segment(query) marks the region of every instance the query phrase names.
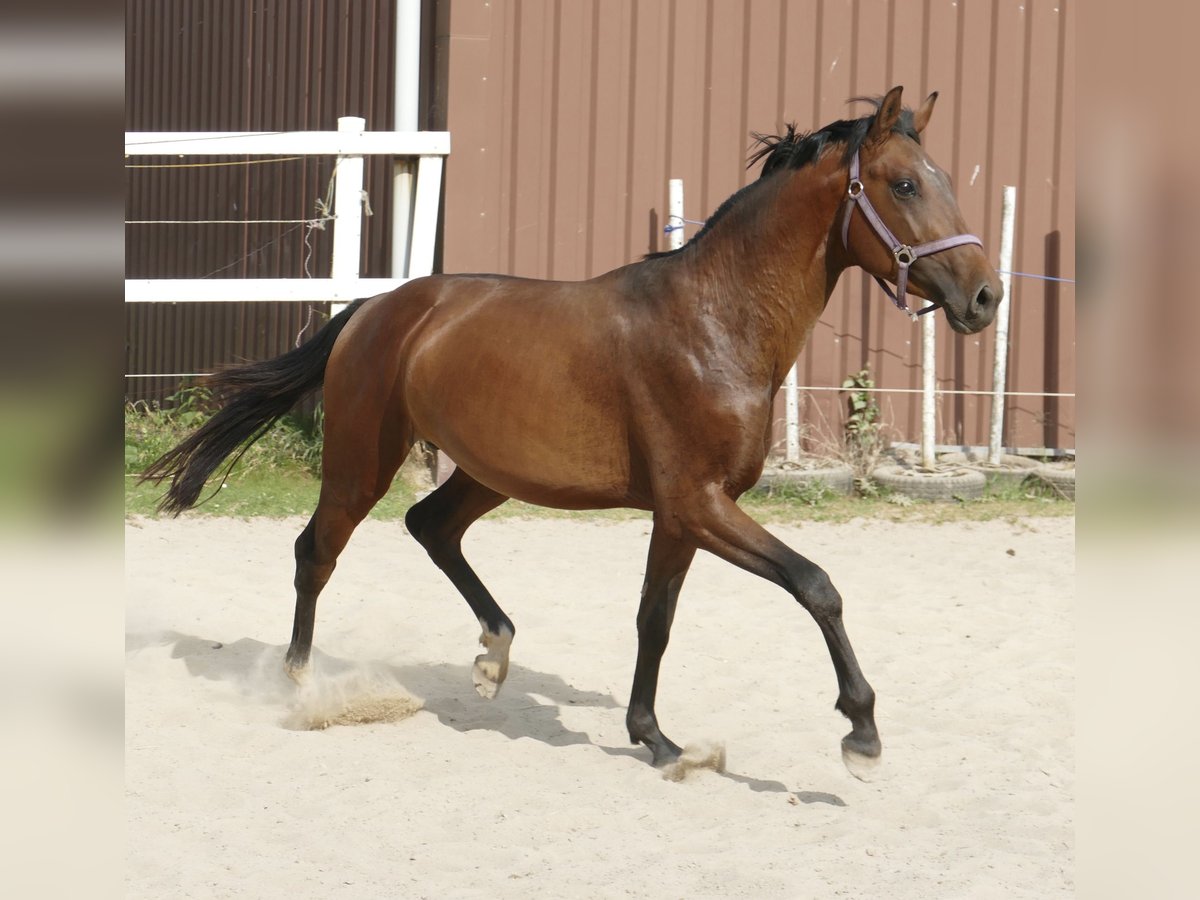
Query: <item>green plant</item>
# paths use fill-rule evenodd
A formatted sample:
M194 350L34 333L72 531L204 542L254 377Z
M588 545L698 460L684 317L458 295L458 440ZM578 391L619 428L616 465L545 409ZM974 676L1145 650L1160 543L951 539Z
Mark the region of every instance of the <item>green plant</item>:
M198 427L206 421L215 410L211 390L201 386L185 386L167 398L167 405L163 411L170 421L186 429Z
M837 492L830 487L826 482L814 479L797 483L791 483L785 482L772 485L763 492L766 499L799 504L812 508L820 507L838 496Z
M876 467L883 450L882 428L879 407L872 394L875 385L868 368L864 368L848 376L842 383L842 389L849 392L847 397L848 409L843 429L844 435L845 460L855 472L855 484L860 493L872 496L874 486L869 479L871 471Z
M854 488L858 495L863 497L870 498L885 496L886 492L882 492L878 484L867 475L856 475L854 479ZM890 499L888 496L884 499Z
M862 443L873 438L879 427L879 406L869 394L876 384L870 375L869 368L865 368L847 377L842 384L842 389L850 391L848 398L848 412L845 428L848 438L855 442Z
M170 396L160 405L141 401L125 405L125 474L139 474L154 460L173 447L209 419L217 408L210 391L201 387L187 387ZM290 468L298 468L312 475L320 474L323 417L320 408L310 419L289 414L249 448L234 468L238 471Z

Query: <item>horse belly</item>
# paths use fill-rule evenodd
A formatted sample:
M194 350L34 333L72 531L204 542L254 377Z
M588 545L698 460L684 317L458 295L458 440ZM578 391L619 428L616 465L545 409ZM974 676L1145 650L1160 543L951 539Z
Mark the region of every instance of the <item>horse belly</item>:
M630 504L631 465L627 421L618 380L602 354L581 341L539 339L539 329L515 327L511 320L493 327L470 327L470 321L435 330L412 351L405 375L405 398L418 435L436 444L470 475L500 493L535 504L565 508L589 508Z

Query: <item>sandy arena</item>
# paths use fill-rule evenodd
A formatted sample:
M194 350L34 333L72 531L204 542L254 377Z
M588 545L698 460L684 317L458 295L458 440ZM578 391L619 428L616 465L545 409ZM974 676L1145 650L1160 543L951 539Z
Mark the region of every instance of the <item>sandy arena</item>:
M875 782L857 782L840 762L839 742L850 726L833 708L838 688L828 653L814 621L784 591L700 552L684 585L656 705L664 732L679 744L724 745L725 772L701 768L673 783L648 764L649 751L629 745L624 720L636 649L635 620L649 534L649 521L491 520L478 523L465 539L466 556L517 626L508 681L493 702L477 696L470 677L480 629L469 608L399 523L368 522L356 532L318 606L314 670L300 687L282 673L292 616L292 544L304 521L182 518L126 522L126 767L129 897L366 898L524 897L969 898L1073 897L1074 519L940 525L863 522L770 529L827 570L845 598L845 622L864 671L875 689L885 759Z

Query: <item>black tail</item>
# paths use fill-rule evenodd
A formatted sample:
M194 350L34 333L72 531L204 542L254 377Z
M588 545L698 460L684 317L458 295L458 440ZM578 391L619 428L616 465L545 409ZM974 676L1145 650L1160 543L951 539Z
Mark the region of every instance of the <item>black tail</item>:
M241 446L243 451L261 437L300 400L320 387L324 380L325 368L336 340L350 318L365 300L357 300L337 315L307 343L274 359L224 370L211 377L207 384L223 402L222 408L200 428L149 466L138 481L159 483L166 478L172 478L171 487L158 505L161 511L177 515L195 505L207 480L226 458Z

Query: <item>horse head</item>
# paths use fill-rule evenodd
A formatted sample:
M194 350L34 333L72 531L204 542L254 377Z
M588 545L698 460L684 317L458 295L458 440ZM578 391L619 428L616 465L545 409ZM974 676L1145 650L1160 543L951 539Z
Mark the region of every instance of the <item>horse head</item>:
M930 160L919 139L929 121L938 95L932 93L914 113L903 109L901 102L902 87L895 87L881 100L860 147L853 153L845 211L841 220L842 240L851 261L882 282L886 278L900 286L894 298L902 309L906 290L933 302L927 310L941 308L954 331L965 334L977 333L993 321L1004 290L977 237L968 234L947 173Z

